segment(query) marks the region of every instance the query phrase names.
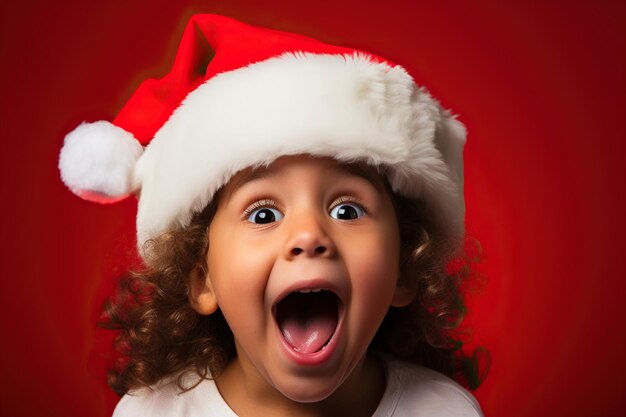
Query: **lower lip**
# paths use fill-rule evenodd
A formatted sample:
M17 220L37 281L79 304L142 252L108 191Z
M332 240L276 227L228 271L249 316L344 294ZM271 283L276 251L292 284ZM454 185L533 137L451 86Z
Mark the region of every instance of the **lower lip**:
M338 345L343 323L343 313L341 305L338 312L339 318L336 329L328 343L323 348L316 352L312 353L301 353L293 349L291 345L286 340L277 324L276 328L282 349L290 360L301 366L306 366L310 367L322 365L332 357Z

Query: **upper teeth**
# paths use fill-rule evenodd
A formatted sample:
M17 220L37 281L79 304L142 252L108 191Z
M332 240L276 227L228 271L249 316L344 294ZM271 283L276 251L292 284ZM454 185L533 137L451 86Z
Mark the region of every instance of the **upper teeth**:
M313 289L302 289L297 292L303 293L318 292L319 292L323 289L321 288L317 288Z

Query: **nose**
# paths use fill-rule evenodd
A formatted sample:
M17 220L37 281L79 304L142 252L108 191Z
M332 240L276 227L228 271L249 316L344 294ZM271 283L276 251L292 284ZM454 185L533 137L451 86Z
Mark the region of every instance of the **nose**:
M325 229L322 219L310 216L299 216L289 224L289 233L285 243L284 254L287 259L294 260L301 257L319 257L330 258L336 255L336 248L333 241Z

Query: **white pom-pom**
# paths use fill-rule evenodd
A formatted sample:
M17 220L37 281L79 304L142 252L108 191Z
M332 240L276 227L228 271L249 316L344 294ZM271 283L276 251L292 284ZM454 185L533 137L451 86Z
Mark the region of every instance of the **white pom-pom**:
M62 180L71 191L83 199L103 203L111 203L124 198L135 191L132 182L132 174L136 163L143 152L143 148L131 133L106 121L99 121L92 123L83 123L67 135L60 153L59 166Z

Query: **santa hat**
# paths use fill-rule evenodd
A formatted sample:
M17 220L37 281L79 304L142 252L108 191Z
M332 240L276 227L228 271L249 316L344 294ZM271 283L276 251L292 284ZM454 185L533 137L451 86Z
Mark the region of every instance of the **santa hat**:
M375 166L384 166L393 191L403 196L424 201L429 217L455 242L464 234L463 163L464 127L424 89L417 86L405 69L375 55L352 49L329 45L307 37L250 26L229 18L205 14L192 17L185 30L171 71L161 79L149 79L142 83L112 123L105 121L82 124L66 136L59 160L61 178L71 191L84 199L105 203L117 201L133 194L138 195L137 236L140 249L146 241L168 231L187 226L194 214L203 210L218 190L236 173L244 168L267 165L280 156L302 154L331 157L343 162L362 161Z

